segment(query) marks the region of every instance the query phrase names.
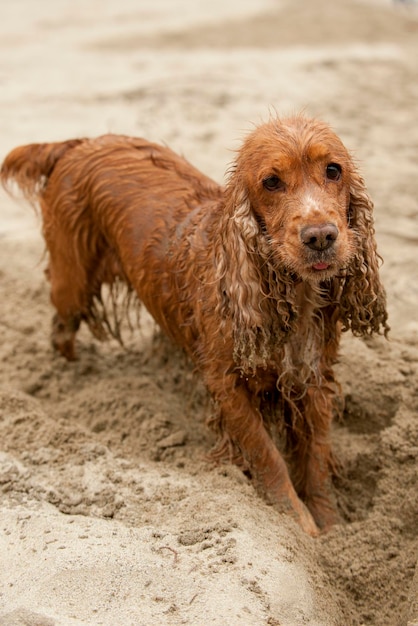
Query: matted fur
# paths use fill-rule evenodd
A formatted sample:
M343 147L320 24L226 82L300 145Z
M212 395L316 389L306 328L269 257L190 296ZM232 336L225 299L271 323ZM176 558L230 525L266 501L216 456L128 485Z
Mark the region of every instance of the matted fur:
M75 358L75 335L81 322L85 321L100 339L111 326L102 299L102 284L110 285L111 295L121 281L147 308L164 331L188 353L199 370L218 410L209 421L220 437L211 456L230 459L249 471L255 483L280 510L290 513L312 535L338 520L328 485L332 459L329 432L338 385L333 375L341 329L362 336L388 330L384 291L379 278L371 199L348 151L326 124L300 116L273 120L255 129L244 141L223 189L167 148L140 139L114 135L50 144L35 144L14 149L5 159L1 172L3 184L14 180L31 201L39 200L43 217L43 230L49 254L48 273L51 285L51 299L57 311L53 326L53 344L68 359ZM273 440L277 428L284 434L286 463ZM318 244L316 236L306 237L310 230L329 233ZM118 334L118 314L113 332Z

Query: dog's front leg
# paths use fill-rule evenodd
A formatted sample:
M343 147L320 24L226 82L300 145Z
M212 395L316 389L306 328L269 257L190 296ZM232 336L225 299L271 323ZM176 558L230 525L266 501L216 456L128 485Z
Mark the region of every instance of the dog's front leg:
M293 462L299 479L297 481L297 489L313 516L320 529L325 532L333 525L340 521L335 502L332 495L330 471L335 464L331 450L330 429L333 407L331 390L326 388L322 389L312 386L307 392L303 402L302 412L305 420L305 432L301 429L299 433L299 439L294 447Z
M300 525L304 531L313 536L318 535L318 529L310 512L299 498L291 481L286 463L267 431L264 425L261 415L251 402L251 396L244 386L240 386L231 375L231 385L218 401L220 408L220 427L242 456L251 473L252 477L268 499L279 511L291 515Z

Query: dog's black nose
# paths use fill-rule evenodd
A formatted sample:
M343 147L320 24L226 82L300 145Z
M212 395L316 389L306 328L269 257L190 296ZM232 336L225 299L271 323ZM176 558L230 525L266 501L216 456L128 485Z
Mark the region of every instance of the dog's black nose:
M301 229L300 235L303 244L314 250L319 251L325 250L331 247L334 243L338 236L339 232L336 226L330 223L312 226L307 226Z

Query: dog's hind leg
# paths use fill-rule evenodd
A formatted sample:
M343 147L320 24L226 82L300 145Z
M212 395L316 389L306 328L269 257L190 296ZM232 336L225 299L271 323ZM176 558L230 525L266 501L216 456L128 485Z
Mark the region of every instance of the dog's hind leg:
M52 322L52 331L51 338L53 347L69 361L75 360L75 337L83 317L83 312L86 308L88 295L84 286L86 283L80 275L80 270L68 264L69 258L65 252L65 259L59 255L50 254L50 260L47 272L51 286L50 298L56 309Z
M62 219L48 220L49 215L44 209L44 234L49 256L49 262L46 274L50 282L50 293L51 301L56 310L52 323L52 344L57 351L68 360L75 360L75 336L79 328L81 321L87 317L92 297L89 270L93 262L92 253L87 246L81 244ZM89 226L87 222L84 226L86 231Z
M57 312L53 317L52 322L52 329L51 338L53 347L63 356L68 360L72 361L76 359L75 346L75 336L80 324L81 318L76 316L68 317L67 319L63 319Z

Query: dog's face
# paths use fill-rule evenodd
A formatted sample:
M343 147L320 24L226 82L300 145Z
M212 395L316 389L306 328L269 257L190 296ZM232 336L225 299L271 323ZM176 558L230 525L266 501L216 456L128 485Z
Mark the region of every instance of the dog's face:
M285 267L305 280L317 282L338 274L349 262L355 251L355 235L349 227L350 213L350 183L353 166L349 154L338 137L324 123L293 117L290 121L272 122L256 129L245 141L237 159L235 173L241 187L245 189L245 195L268 243L273 262Z

